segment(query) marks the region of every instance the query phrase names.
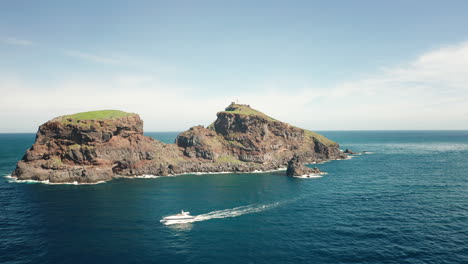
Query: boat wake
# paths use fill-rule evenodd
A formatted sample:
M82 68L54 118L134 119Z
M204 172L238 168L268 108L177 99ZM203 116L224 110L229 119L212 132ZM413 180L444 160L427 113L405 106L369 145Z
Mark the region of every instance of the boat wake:
M164 225L182 224L205 221L211 219L215 219L235 217L247 214L255 213L271 209L277 207L286 202L276 202L274 203L259 205L257 204L237 207L230 209L219 210L195 216L193 219L189 219L163 222Z

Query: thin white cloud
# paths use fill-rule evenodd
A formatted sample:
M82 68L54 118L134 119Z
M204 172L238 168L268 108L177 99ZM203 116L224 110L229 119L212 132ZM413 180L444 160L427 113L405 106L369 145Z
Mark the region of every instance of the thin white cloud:
M116 76L102 75L96 79L81 76L77 79L64 76L64 80L43 88L34 82L25 82L19 78L13 80L7 76L0 78L0 89L2 93L0 100L0 119L3 125L0 132L27 131L34 131L38 125L56 116L76 112L103 109L118 109L139 113L145 121L145 131L184 130L191 126L200 124L207 125L216 118L215 114L237 98L243 103L248 104L278 119L306 128L315 130L338 129L468 129L468 42L427 52L412 60L395 67L391 67L371 75L367 78L340 83L332 87L319 88L292 81L270 82L262 86L245 83L246 87L253 87L247 92L239 93L232 89L220 96L198 94L197 85L202 87L203 83L184 85L177 81L163 81L150 74L124 74ZM85 57L90 60L105 63L114 62L100 57ZM295 86L301 89L289 89Z
M439 92L445 89L455 89L461 92L466 92L468 87L468 41L457 45L449 46L425 53L414 60L401 66L397 67L389 68L380 73L366 79L355 82L349 82L340 87L349 86L344 90L353 91L371 91L387 89L398 90L411 90L430 89L435 92Z
M33 42L28 40L20 39L9 37L0 37L0 43L9 45L22 46L29 46L33 45Z
M63 50L62 54L71 58L77 59L91 63L95 63L100 64L114 66L119 66L130 69L136 72L142 72L140 71L151 72L158 72L162 71L167 72L173 72L175 68L171 67L162 67L158 65L153 62L148 62L143 59L125 55L121 54L115 53L106 54L105 56L76 50Z
M248 101L263 105L263 109L281 119L313 129L468 129L468 41L455 45L447 46L424 53L413 60L394 67L390 67L370 75L366 78L336 84L332 87L324 88L311 87L298 90L287 86L277 87L273 90L267 88L266 92L242 96Z
M64 51L65 55L83 60L95 63L106 64L118 65L123 63L120 59L111 57L107 57L98 55L91 54L78 51Z
M3 122L1 130L8 131L20 130L25 131L34 131L38 125L56 116L76 112L103 109L118 109L126 111L139 113L145 120L145 127L147 131L176 130L181 130L192 125L206 124L215 119L215 113L223 108L227 100L219 98L196 99L191 96L190 88L175 84L167 83L153 77L145 75L129 75L125 76L107 76L97 79L71 79L60 82L51 87L35 87L27 83L15 80L0 78L0 90L6 94L0 98L0 118Z

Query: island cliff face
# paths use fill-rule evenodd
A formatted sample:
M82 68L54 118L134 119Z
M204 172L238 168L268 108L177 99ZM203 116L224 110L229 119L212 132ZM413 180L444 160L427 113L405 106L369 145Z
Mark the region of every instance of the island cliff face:
M143 122L137 114L109 110L83 113L55 118L40 126L36 136L36 141L19 162L12 176L22 180L30 179L55 183L73 182L84 183L93 183L123 176L129 177L147 174L164 176L185 173L208 172L251 172L257 170L271 170L285 167L293 157L307 163L346 158L345 154L340 151L338 144L316 133L295 127L283 122L278 121L246 105L231 104L226 110L218 113L216 121L206 128L201 126L195 126L177 136L175 144L166 144L143 135Z

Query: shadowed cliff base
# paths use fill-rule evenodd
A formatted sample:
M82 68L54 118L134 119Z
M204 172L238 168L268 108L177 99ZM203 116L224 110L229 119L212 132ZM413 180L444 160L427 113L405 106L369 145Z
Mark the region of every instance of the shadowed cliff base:
M81 183L92 183L110 180L115 177L124 176L130 177L147 174L165 176L186 173L209 172L250 172L262 170L272 170L286 167L291 159L295 156L294 164L318 162L335 159L342 159L347 156L339 150L339 145L323 136L311 131L305 130L274 119L246 105L232 103L223 111L217 113L217 118L209 127L196 126L178 135L174 144L166 144L143 135L143 122L137 114L111 110L87 112L58 117L51 120L40 126L36 136L36 141L19 162L12 176L22 180L48 181L54 183L76 182Z

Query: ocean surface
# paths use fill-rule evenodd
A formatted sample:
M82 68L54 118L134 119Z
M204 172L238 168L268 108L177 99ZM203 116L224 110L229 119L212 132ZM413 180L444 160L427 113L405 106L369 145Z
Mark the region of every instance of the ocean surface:
M50 185L39 183L13 183L4 176L10 174L25 151L34 142L34 134L0 134L0 244L0 263L468 263L468 131L326 131L322 134L340 143L342 149L371 152L348 160L334 161L316 165L329 174L319 178L302 179L285 177L283 172L240 174L189 175L143 179L120 179L98 185ZM196 222L177 225L165 225L159 222L162 217L177 213L182 209L198 216ZM172 142L178 133L145 133L164 142Z

